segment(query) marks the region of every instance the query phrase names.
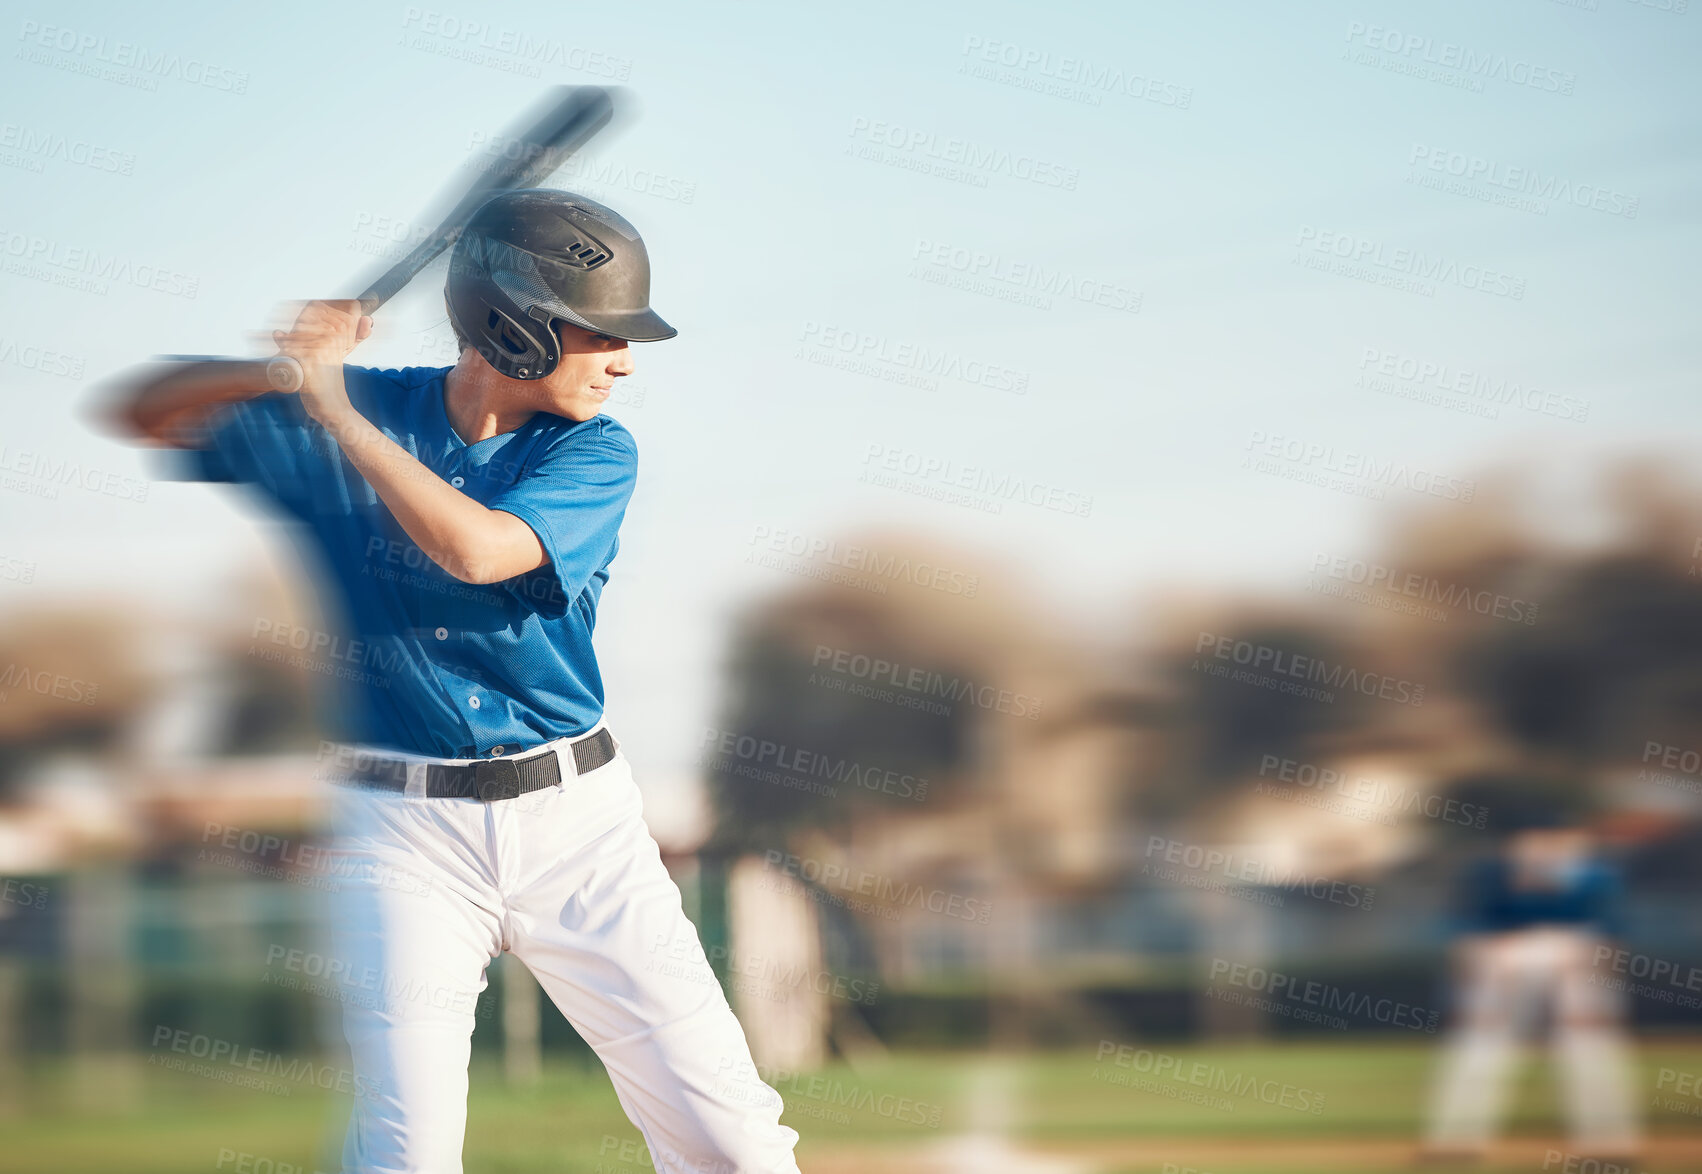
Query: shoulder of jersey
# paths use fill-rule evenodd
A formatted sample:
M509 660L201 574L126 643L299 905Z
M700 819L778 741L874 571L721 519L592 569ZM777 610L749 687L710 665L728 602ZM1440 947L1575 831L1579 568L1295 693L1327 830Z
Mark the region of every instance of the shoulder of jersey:
M542 411L538 416L547 420L546 431L558 443L567 443L576 445L601 443L624 450L636 457L636 441L632 434L623 424L609 416L599 414L589 420L577 421Z
M401 368L379 368L350 364L352 370L404 387L416 387L443 375L452 368L448 366L435 367L421 366L413 366Z

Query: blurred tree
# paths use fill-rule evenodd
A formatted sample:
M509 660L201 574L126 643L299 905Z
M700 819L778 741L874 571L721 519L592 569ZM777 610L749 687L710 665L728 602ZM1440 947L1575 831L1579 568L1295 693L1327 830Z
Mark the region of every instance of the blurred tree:
M967 762L969 707L957 705L947 714L929 713L849 691L855 680L814 668L814 645L798 639L794 624L809 620L794 612L771 609L747 619L735 636L729 695L719 727L731 739L747 738L803 755L824 773L813 776L824 786L784 785L741 773L774 771L773 760L715 752L707 774L717 818L711 849L724 852L763 851L791 842L798 831L840 827L855 818L857 808L915 806L910 797L842 779L846 770L871 769L933 780L945 780ZM895 632L865 631L857 642L856 653L953 675L960 671L947 663L918 665L914 649L907 649ZM802 784L812 777L792 770L787 777Z
M1258 650L1259 662L1244 664L1196 650L1197 640L1178 641L1163 657L1164 675L1174 698L1172 723L1163 750L1163 767L1152 776L1139 805L1146 816L1165 820L1218 802L1255 774L1264 755L1303 759L1312 741L1350 731L1368 722L1364 695L1353 689L1330 685L1348 671L1364 674L1370 666L1368 654L1351 646L1343 633L1332 632L1316 621L1239 613L1210 621L1208 630L1238 646ZM1329 694L1328 701L1301 691L1316 690ZM1236 673L1243 670L1260 680L1237 679ZM1319 665L1320 675L1313 679L1306 669ZM1293 684L1294 690L1279 689L1278 684ZM1272 665L1293 667L1273 672Z
M1702 586L1669 564L1640 554L1592 558L1559 571L1536 625L1503 625L1458 648L1457 663L1462 686L1521 744L1544 758L1562 755L1593 765L1635 759L1647 739L1687 746L1702 745Z

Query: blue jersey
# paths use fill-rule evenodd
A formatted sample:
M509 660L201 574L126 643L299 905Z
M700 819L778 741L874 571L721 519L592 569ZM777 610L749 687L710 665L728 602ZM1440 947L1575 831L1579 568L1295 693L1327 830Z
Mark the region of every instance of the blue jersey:
M337 713L340 739L436 757L467 758L502 755L590 729L602 715L604 695L591 641L596 611L636 476L636 445L625 427L601 414L584 423L541 412L515 430L468 445L453 431L443 399L447 368L344 369L349 398L359 412L425 466L479 503L520 517L536 533L550 562L536 570L492 586L462 583L440 569L409 537L331 436L305 412L297 396L272 392L222 409L213 419L208 442L190 455L194 474L204 479L250 483L310 529L341 602L347 631L332 645L334 676L352 685Z
M1463 876L1454 898L1456 923L1462 932L1502 933L1544 926L1564 926L1595 930L1610 936L1622 936L1624 926L1619 875L1615 867L1598 858L1584 858L1540 886L1519 886L1513 864L1502 855L1473 861Z

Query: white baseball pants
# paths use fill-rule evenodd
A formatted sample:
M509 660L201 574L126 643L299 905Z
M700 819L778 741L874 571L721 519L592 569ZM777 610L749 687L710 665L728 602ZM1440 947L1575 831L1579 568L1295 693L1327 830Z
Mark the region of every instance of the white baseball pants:
M642 815L640 796L624 753L580 777L565 740L557 744L564 782L514 799L487 803L334 786L333 840L341 891L332 895L332 947L346 977L369 996L344 1000L344 1026L360 1088L343 1153L344 1174L461 1174L471 1036L487 964L504 949L519 957L605 1065L624 1110L643 1135L658 1174L795 1173L795 1131L779 1123L782 1098L758 1077L744 1034L714 976ZM562 1139L594 1153L601 1139Z
M1552 1051L1562 1072L1571 1145L1583 1153L1625 1155L1639 1151L1642 1140L1639 1116L1633 1100L1636 1080L1622 994L1596 960L1596 948L1605 940L1588 931L1546 926L1482 937L1466 950L1460 986L1460 1016L1444 1051L1433 1094L1427 1145L1440 1152L1484 1152L1496 1135L1520 1044L1547 1010L1552 1018Z

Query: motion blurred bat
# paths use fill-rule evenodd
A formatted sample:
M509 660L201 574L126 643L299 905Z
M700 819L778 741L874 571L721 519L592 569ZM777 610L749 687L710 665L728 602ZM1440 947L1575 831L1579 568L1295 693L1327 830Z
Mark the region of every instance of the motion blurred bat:
M497 192L535 186L555 171L610 122L615 112L615 90L594 86L553 86L536 116L519 131L505 137L503 150L494 165L481 170L471 186L461 194L441 223L401 259L368 284L358 296L363 314L372 315L436 258L455 243L476 209ZM266 372L271 388L288 392L300 390L304 374L293 357L279 356L267 361Z
M498 139L501 150L467 187L452 185L435 206L451 205L440 224L398 261L366 284L358 297L364 314L372 314L457 240L476 209L498 192L538 185L609 124L617 112L617 99L624 102L619 89L593 86L552 86L528 117L517 120L518 129ZM132 394L144 388L166 384L186 390L198 385L237 399L269 390L299 391L304 375L296 359L282 355L267 359L240 359L208 356L160 355L144 372L124 381Z

